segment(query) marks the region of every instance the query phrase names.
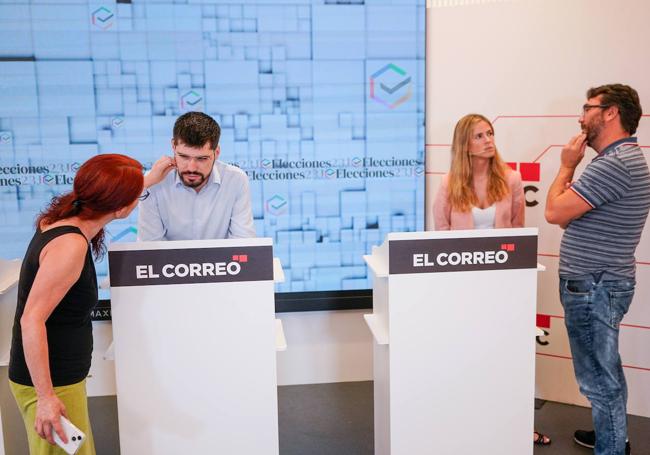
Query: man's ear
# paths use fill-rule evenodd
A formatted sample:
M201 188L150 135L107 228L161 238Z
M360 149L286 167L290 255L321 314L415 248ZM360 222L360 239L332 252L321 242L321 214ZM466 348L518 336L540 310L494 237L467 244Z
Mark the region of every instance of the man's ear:
M218 145L215 150L215 161L218 160L220 153L220 145Z
M605 114L608 121L610 121L614 119L620 113L619 108L618 106L614 105L608 107Z

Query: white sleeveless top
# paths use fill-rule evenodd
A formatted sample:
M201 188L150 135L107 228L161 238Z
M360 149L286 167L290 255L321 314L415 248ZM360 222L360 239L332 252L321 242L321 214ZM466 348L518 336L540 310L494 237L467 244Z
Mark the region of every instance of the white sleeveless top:
M483 209L476 207L472 207L472 212L474 224L474 229L490 229L494 228L496 209L496 205L494 204L491 206Z

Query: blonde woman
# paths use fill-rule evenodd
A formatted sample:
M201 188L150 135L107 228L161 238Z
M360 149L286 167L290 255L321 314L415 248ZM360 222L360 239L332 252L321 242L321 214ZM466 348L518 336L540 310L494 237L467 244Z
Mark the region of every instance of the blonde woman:
M452 160L450 172L444 176L434 203L434 221L436 230L475 229L523 227L525 202L520 174L507 166L500 157L494 141L494 128L487 118L478 114L469 114L460 119L455 127L452 148Z
M478 114L468 114L459 120L455 127L452 146L452 160L450 172L444 176L434 203L434 221L436 230L511 228L523 227L525 202L521 178L520 174L505 164L498 153L495 143L493 126L487 118ZM542 433L533 432L533 442L538 445L549 445L552 439Z

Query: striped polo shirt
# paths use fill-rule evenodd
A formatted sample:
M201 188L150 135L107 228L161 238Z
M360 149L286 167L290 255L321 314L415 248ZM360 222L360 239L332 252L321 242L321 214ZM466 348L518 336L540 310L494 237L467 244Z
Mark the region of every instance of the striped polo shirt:
M580 277L587 274L603 272L603 279L635 278L635 251L640 239L650 208L650 173L642 150L633 136L615 142L604 149L585 169L576 182L570 188L593 208L567 226L561 241L559 273L562 278Z

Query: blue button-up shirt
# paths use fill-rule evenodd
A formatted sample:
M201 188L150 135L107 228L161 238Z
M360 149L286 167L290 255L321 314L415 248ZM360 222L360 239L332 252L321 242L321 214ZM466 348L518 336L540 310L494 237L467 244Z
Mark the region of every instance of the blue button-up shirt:
M171 172L158 184L150 188L150 196L139 204L138 225L138 241L219 239L236 238L249 238L255 236L248 178L244 172L237 167L216 161L206 184L197 192L192 188L185 186L177 172Z

